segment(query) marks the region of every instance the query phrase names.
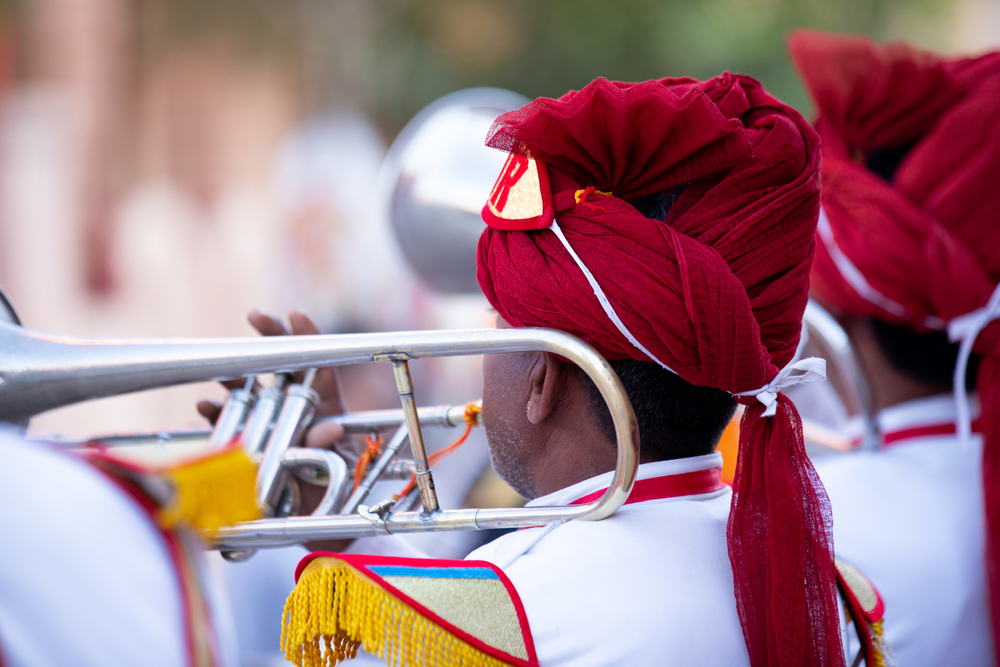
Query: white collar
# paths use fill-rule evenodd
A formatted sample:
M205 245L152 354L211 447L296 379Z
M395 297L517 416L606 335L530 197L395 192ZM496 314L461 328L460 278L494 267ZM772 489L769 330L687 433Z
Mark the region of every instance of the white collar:
M953 423L956 419L956 408L953 395L950 393L920 398L896 404L882 410L878 413L877 420L880 432L884 434L905 429ZM973 420L978 419L980 412L980 408L978 400L974 393L969 395L971 416Z
M722 454L715 452L707 455L640 464L637 473L637 480L647 479L707 470L723 466ZM609 471L530 501L525 505L529 507L544 506L561 506L568 505L579 498L608 487L614 473Z

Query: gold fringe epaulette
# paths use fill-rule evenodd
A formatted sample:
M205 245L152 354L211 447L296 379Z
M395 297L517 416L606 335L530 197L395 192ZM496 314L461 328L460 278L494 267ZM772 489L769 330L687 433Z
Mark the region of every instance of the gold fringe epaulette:
M284 610L281 646L287 660L300 667L332 666L355 656L360 648L394 666L438 665L444 667L490 667L538 665L519 600L510 600L514 590L483 563L336 555L313 555L308 558ZM415 599L424 596L440 605L451 596L452 622L445 619ZM454 617L488 619L487 625L467 624L464 630L453 623ZM390 581L409 590L413 598L396 588ZM466 586L465 594L457 593L456 586ZM470 604L480 607L470 611Z
M846 620L854 624L861 647L860 651L868 667L897 667L893 652L883 637L884 603L874 585L853 565L839 558L835 558L838 588L844 601Z
M209 536L218 528L258 518L260 514L255 498L256 469L254 464L239 445L233 445L198 457L168 464L150 464L135 456L126 457L116 452L102 449L86 450L81 454L94 465L116 479L132 484L143 493L150 503L156 523L163 529L193 528Z
M258 518L259 512L255 499L255 486L256 472L254 464L240 446L231 446L223 450L171 467L161 472L174 488L170 500L158 513L158 521L167 528L182 523L191 526L204 533L209 533L221 527Z

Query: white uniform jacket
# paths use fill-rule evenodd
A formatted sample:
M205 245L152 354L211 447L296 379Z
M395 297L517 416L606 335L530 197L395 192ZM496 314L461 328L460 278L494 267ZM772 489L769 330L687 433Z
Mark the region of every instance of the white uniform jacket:
M985 580L983 495L981 479L981 438L975 434L968 448L961 448L954 433L955 410L951 395L914 400L881 411L878 419L884 442L881 449L818 460L815 465L832 501L836 555L860 568L878 589L885 603L884 637L902 667L945 666L981 667L994 664Z
M732 490L720 483L714 469L722 467L721 454L640 465L638 480L628 503L607 519L595 522L575 521L548 527L530 528L507 534L471 553L469 559L490 561L505 571L519 593L527 615L540 664L546 667L628 665L690 665L738 667L750 664L735 604L733 577L727 550L726 530ZM529 502L529 506L567 505L581 499L592 500L609 485L612 473L606 473Z
M182 588L177 571L162 537L147 514L122 488L84 459L46 443L25 442L11 432L0 430L0 662L5 667L140 665L152 667L185 667L192 664L187 648ZM236 658L233 634L222 591L212 588L213 580L203 569L201 579L215 639L215 665L234 665ZM200 569L206 565L205 558L197 558Z

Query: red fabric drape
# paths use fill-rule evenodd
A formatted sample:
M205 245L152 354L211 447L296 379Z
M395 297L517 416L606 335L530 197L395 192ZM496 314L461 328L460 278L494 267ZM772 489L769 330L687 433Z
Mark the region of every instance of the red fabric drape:
M899 44L878 46L865 39L800 30L789 39L790 53L820 111L816 126L823 140L823 204L836 245L874 290L902 306L902 312L890 312L870 302L852 288L835 264L830 248L820 242L813 268L813 288L819 297L849 315L874 317L920 330L943 327L947 321L985 305L1000 277L1000 52L952 61ZM995 648L1000 656L1000 572L997 565L1000 543L1000 325L993 323L979 334L974 350L983 355L977 387L983 411L980 426L985 438L983 469L987 520L987 556ZM889 183L867 169L865 155L875 149L891 149L911 147Z
M527 155L546 165L555 217L573 248L595 277L622 321L643 346L687 381L736 393L756 390L769 382L794 355L806 302L819 200L817 135L798 113L767 94L753 78L725 74L705 82L679 78L628 84L598 80L559 99L540 99L497 120L486 142L491 146ZM805 453L799 417L792 403L782 396L775 418L762 418L763 406L747 398L728 534L738 609L753 666L842 665L828 500ZM629 343L604 313L584 275L551 230L507 231L487 227L479 241L478 280L491 304L511 325L553 327L584 338L608 358L649 359ZM646 218L625 201L670 189L688 183L663 223ZM577 203L576 192L594 187Z

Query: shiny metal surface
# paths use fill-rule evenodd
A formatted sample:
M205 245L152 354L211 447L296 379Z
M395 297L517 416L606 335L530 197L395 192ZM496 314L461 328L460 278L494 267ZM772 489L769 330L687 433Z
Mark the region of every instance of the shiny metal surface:
M529 350L534 335L542 349L560 349L566 334L542 329L428 331L282 337L186 339L104 339L54 335L0 323L0 420L22 419L55 408L96 398L194 382L235 379L249 375L286 370L413 358L479 354Z
M503 153L485 146L486 135L494 120L501 114L521 107L531 101L517 93L495 88L474 88L455 92L432 103L411 120L394 141L385 159L379 181L379 190L400 247L408 262L420 278L432 288L443 292L478 293L475 262L477 241L484 227L480 212L507 156Z
M348 478L348 470L346 462L337 453L327 450L296 448L285 452L282 458L281 465L288 471L296 474L310 483L321 481L325 483L327 490L311 516L325 516L335 514L341 504L341 492ZM220 553L227 560L233 562L244 562L256 553L257 549L245 549L243 550L224 550Z
M37 435L27 439L38 441L51 442L67 448L75 448L84 446L91 442L113 447L121 446L161 445L178 444L195 441L207 441L212 433L212 428L194 428L179 430L160 430L144 432L121 433L90 435L83 437L48 434Z
M616 431L618 457L611 484L601 499L579 506L508 509L443 510L435 512L393 512L384 518L384 528L391 533L534 526L574 519L595 520L606 518L620 507L630 493L635 480L639 450L638 429L630 403L614 371L592 347L567 334L549 329L501 329L409 332L320 336L298 336L240 339L110 340L51 335L0 323L0 418L20 418L83 400L190 382L227 379L277 371L298 370L371 361L388 362L427 357L487 354L536 350L557 354L574 362L591 378L608 405ZM303 541L376 534L375 526L361 516L299 517L249 522L220 530L212 542L218 549L238 550L287 545Z
M425 448L415 401L412 379L407 360L398 361L393 361L394 373L409 436L415 469L416 483L420 496L422 505L425 513L437 512L440 508Z
M351 514L365 501L371 489L387 472L387 468L402 446L408 440L408 430L406 426L400 426L395 433L380 456L369 468L357 489L353 491L344 504L342 513Z
M863 420L863 431L861 447L867 449L877 447L881 439L878 432L875 407L870 383L851 345L848 335L832 316L816 302L810 299L807 305L803 320L812 339L818 342L825 352L825 356L843 381L844 389L849 395L844 398L846 403L860 409Z
M64 436L56 434L37 435L30 439L53 442L68 447L82 446L90 441L111 446L122 446L179 443L198 440L207 440L212 434L212 428L195 428L190 429L90 435L85 437ZM349 434L367 434L372 432L397 429L406 422L401 409L388 409L351 412L343 415L315 418L311 425L329 421L341 424ZM464 426L465 406L443 405L419 407L418 412L421 428L435 427L450 428ZM259 409L270 387L258 397L254 412ZM244 441L251 427L250 421L241 437ZM481 413L477 418L477 426L481 426ZM255 454L262 450L266 439L259 450L250 454Z
M20 325L21 323L10 299L0 286L0 322L16 325Z
M213 429L208 445L208 449L217 449L230 445L240 433L243 428L256 400L256 395L252 392L253 380L252 376L243 388L231 390Z
M302 478L311 483L315 483L317 476L303 474L307 471L318 469L322 470L326 478L327 491L314 511L311 516L325 516L337 513L340 508L340 493L348 478L348 470L346 462L337 453L327 450L300 447L286 451L282 458L281 464L287 470L300 473Z
M240 439L247 454L252 456L262 451L267 443L267 439L272 431L274 421L277 417L283 404L285 396L283 391L276 387L269 387L262 390L258 395L252 411L241 434Z
M374 431L391 430L405 423L405 417L402 409L355 411L344 415L319 418L314 420L314 424L329 421L341 424L347 433L358 434L366 434ZM418 418L422 427L457 427L465 425L464 418L466 406L443 405L418 408ZM481 426L481 413L477 418L477 426ZM481 401L476 402L481 406Z
M257 473L256 498L263 511L269 516L274 514L283 489L287 475L283 464L285 455L292 448L300 444L315 412L319 394L304 384L289 386L281 410L269 437Z

